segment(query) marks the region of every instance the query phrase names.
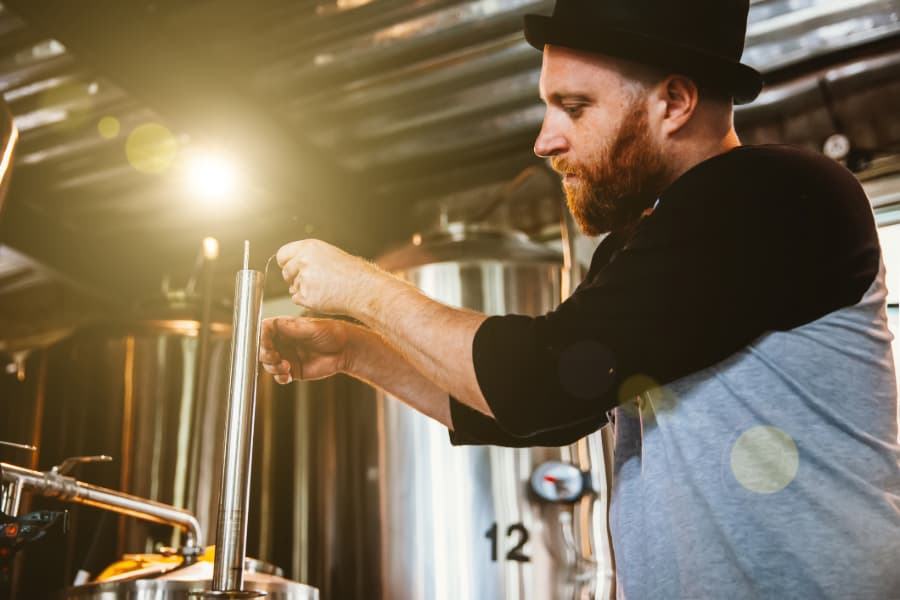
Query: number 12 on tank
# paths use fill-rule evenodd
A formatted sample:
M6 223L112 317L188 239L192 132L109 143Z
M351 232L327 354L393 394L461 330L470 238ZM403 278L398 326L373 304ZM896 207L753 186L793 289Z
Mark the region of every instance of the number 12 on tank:
M530 557L523 552L523 548L529 539L529 532L523 523L516 523L508 527L506 531L506 536L512 546L506 554L505 559L518 562L530 562ZM485 532L484 537L488 539L490 543L491 560L495 563L498 559L498 526L496 522Z

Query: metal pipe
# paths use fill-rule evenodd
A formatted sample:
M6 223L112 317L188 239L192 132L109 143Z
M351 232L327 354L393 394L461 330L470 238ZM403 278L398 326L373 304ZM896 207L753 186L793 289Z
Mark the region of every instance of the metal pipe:
M258 365L259 341L264 281L264 273L249 269L249 242L245 242L243 269L237 273L234 307L231 362L223 471L219 502L214 570L210 597L255 597L262 594L243 591L243 582L250 481L250 473Z
M212 305L214 294L214 274L219 255L218 241L213 238L204 238L201 256L201 309L198 331L194 381L191 399L190 437L188 443L187 499L185 506L196 507L199 488L201 462L200 458L203 436L203 421L202 416L208 405L207 394L210 377L210 346L212 315Z
M143 520L176 526L184 529L186 538L185 547L191 555L199 552L198 542L202 537L200 525L195 516L189 512L175 507L105 488L81 482L71 477L51 472L40 472L6 463L0 463L0 478L5 483L14 484L17 488L66 501L92 506Z
M0 441L0 446L4 446L17 449L26 450L33 452L37 450L36 446L28 444L15 443L15 442Z

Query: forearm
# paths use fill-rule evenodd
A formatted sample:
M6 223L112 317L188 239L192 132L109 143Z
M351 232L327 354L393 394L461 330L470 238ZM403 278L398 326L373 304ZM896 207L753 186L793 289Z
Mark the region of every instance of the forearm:
M425 376L382 338L378 334L360 327L354 327L351 331L351 350L346 373L377 388L407 404L418 411L452 429L448 393Z
M484 314L452 308L431 299L409 284L383 273L376 273L370 287L371 292L358 307L354 316L379 333L406 358L411 365L439 388L451 394L461 402L487 415L493 416L479 388L474 368L472 349L475 333L486 318Z

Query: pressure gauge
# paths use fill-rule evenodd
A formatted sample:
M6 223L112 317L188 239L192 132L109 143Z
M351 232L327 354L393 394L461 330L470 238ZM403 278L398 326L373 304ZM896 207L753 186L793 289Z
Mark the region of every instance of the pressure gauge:
M573 465L568 463L551 461L542 464L537 467L531 477L531 487L535 494L544 501L558 503L573 503L590 491L589 474L583 472Z
M851 148L851 143L848 137L842 134L832 134L826 141L823 148L824 154L830 158L837 161L843 160L849 155Z

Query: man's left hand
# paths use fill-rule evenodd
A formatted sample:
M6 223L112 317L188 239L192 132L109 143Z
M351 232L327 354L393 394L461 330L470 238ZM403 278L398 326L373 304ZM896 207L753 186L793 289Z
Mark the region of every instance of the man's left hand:
M326 314L340 314L355 316L368 297L375 293L374 285L379 277L385 277L384 273L370 262L351 255L325 242L313 238L289 243L281 247L275 255L284 279L290 287L293 302L314 311Z

